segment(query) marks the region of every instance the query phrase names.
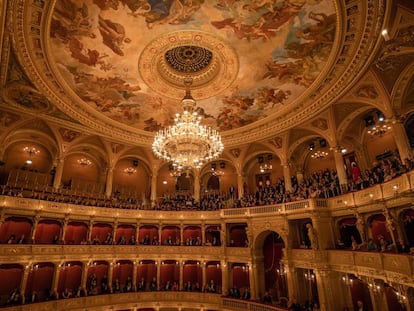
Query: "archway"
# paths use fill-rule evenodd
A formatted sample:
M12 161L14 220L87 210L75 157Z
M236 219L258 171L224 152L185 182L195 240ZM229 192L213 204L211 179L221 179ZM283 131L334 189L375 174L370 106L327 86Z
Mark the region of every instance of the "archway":
M254 244L255 261L257 269L256 274L258 276L259 284L256 293L258 297L262 297L265 292L269 292L273 301L278 302L286 300L288 295L287 282L283 261L283 250L285 247L285 243L280 235L275 231L268 230L260 233L256 238Z

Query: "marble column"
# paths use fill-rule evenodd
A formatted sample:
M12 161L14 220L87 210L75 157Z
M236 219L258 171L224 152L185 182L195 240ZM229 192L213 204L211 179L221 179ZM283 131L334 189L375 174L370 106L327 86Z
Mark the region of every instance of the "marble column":
M194 172L194 198L198 203L200 200L200 173L199 169L195 169Z
M229 276L228 269L228 264L226 261L222 260L220 266L221 266L222 278L222 294L225 295L227 294L229 285L228 280Z
M54 177L53 182L53 187L55 190L60 188L61 184L62 174L63 176L64 161L62 158L58 158L56 162L56 168Z
M53 293L55 293L57 298L59 298L58 288L58 284L61 268L62 270L62 263L60 264L55 264L55 268L53 278L51 289L53 290Z
M32 267L31 265L25 265L24 268L23 274L20 285L20 292L22 300L22 304L26 303L25 302L26 295L27 293L25 292L26 290L28 278L30 271Z
M153 171L151 178L151 193L150 197L151 201L151 205L154 206L157 200L157 174L154 172Z
M113 172L114 168L112 167L108 167L107 171L106 182L106 186L105 193L106 197L110 198L112 194L113 180Z
M392 125L392 132L400 157L400 159L404 162L405 158L410 158L411 154L411 149L408 138L405 128L403 124L400 120L396 120Z
M242 174L238 174L237 177L237 186L238 194L238 198L243 198L244 194L243 178Z
M282 163L285 186L286 191L289 191L289 193L292 189L291 177L290 168L288 163Z
M345 188L346 190L347 182L347 177L344 164L343 157L340 147L335 147L334 149L333 156L334 154L335 165L342 192Z
M88 273L89 263L84 261L82 261L82 268L81 283L81 287L84 289L85 293L86 295L87 293L87 283Z
M110 262L108 269L108 286L111 294L113 291L112 285L113 281L113 271L115 263L116 262Z

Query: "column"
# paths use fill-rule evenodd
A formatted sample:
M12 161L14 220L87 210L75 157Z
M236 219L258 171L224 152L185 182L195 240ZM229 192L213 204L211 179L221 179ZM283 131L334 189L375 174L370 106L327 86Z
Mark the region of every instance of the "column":
M411 152L410 153L411 148L410 147L409 142L405 128L401 120L397 119L396 119L392 126L393 131L392 132L400 157L400 159L404 162L405 158L410 158Z
M53 292L56 296L56 298L59 298L58 289L58 284L60 272L62 268L62 263L57 263L59 264L55 264L55 269L52 284L52 288Z
M313 297L313 300L319 300L320 310L336 310L338 307L338 305L335 297L333 297L332 288L330 280L330 271L324 270L319 270L315 269L314 271L317 289L318 293L318 297ZM312 284L310 281L310 285Z
M137 222L136 225L136 231L135 236L136 244L139 245L140 243L140 239L139 241L140 235L139 237L140 222Z
M194 172L194 198L198 203L200 200L200 171L199 169L195 169Z
M53 187L55 190L59 188L60 188L63 171L64 163L64 159L58 157L56 165L56 169L53 182Z
M160 268L161 264L160 260L158 260L156 261L157 267L157 290L161 289L160 288Z
M251 297L252 299L256 299L259 298L257 294L258 282L256 275L256 264L249 262L248 264L249 280Z
M340 147L334 147L334 154L335 165L342 192L346 189L347 183L347 175L346 175L344 163L343 158Z
M221 265L220 263L222 275L222 294L225 295L227 294L228 290L228 280L229 276L228 271L228 265L226 261L225 260L221 260Z
M244 193L243 178L242 174L238 174L237 177L237 184L238 194L238 198L242 198L244 195Z
M90 220L90 222L88 230L88 236L87 240L90 242L92 242L92 233L94 221L92 220Z
M112 233L113 243L115 245L117 244L115 238L116 240L116 230L118 225L118 221L115 221L113 227Z
M152 206L154 206L155 203L157 199L157 174L154 172L153 171L151 178L151 193L150 197Z
M202 245L205 245L205 223L206 222L202 221L201 230L201 241Z
M22 302L23 305L25 302L26 293L25 292L27 286L28 276L30 271L32 267L31 265L26 265L25 267L24 265L24 270L20 286L20 291Z
M112 193L113 179L113 167L108 167L107 171L106 182L106 189L105 191L106 197L111 197Z
M64 242L65 241L65 237L66 233L69 220L68 217L65 217L63 224L63 225L60 238L59 239L59 240Z
M185 243L184 238L183 232L184 230L184 226L181 222L180 227L180 245L186 245L186 241Z
M137 277L136 279L137 274L138 262L135 260L133 263L133 267L132 282L132 286L134 291L137 291Z
M221 245L222 247L226 247L229 241L228 242L227 231L226 223L224 222L222 222L221 225L220 237L221 241Z
M384 292L383 293L384 289L383 283L382 281L373 279L374 278L366 277L366 282L368 285L373 311L388 311L388 309L386 299Z
M87 275L89 264L88 262L82 261L82 268L81 285L82 289L86 292L84 293L87 294Z
M299 293L300 293L298 285L298 279L295 267L289 266L290 265L286 262L285 264L286 278L287 285L288 295L290 299L297 299L298 292Z
M287 163L282 163L284 177L285 187L286 191L289 191L290 192L292 188L291 177L289 164Z
M38 223L40 219L40 216L38 215L37 214L34 218L33 223L31 235L31 240L34 245L35 243L35 236L37 228Z
M202 261L201 263L202 271L202 276L201 287L205 286L204 285L204 284L208 284L207 276L206 275L206 266L207 262L206 261Z
M114 262L110 262L108 272L108 285L110 292L111 294L112 292L113 274Z
M160 220L158 227L158 244L161 245L162 245L162 242L164 241L161 240L162 236L162 224Z
M184 262L181 260L178 261L179 267L179 289L180 291L183 290L183 268Z

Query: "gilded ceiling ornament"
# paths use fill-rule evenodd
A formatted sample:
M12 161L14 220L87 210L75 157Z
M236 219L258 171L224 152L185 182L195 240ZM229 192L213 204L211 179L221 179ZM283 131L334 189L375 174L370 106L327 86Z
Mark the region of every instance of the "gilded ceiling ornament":
M378 97L378 93L373 85L365 85L363 86L362 86L355 91L354 95L358 97L362 97L372 99L374 99Z
M231 149L230 152L233 156L234 158L238 158L240 155L241 150L238 148L233 148L235 149Z
M63 128L59 128L59 131L61 135L63 140L67 142L69 142L73 141L73 140L81 135L80 133L69 129Z
M269 139L269 143L270 143L276 147L278 149L282 148L283 141L281 137L276 137L274 138L270 140Z
M328 128L328 124L327 120L322 118L319 118L315 120L311 123L313 127L315 127L321 130L327 130Z
M0 127L7 127L13 123L19 120L20 118L19 116L12 113L1 110L0 111Z

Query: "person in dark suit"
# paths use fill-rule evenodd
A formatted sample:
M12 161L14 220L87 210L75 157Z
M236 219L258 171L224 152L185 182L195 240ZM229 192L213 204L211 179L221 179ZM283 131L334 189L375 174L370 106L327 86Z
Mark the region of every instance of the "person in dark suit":
M363 302L364 301L358 300L357 302L357 306L356 311L368 311L368 309Z

